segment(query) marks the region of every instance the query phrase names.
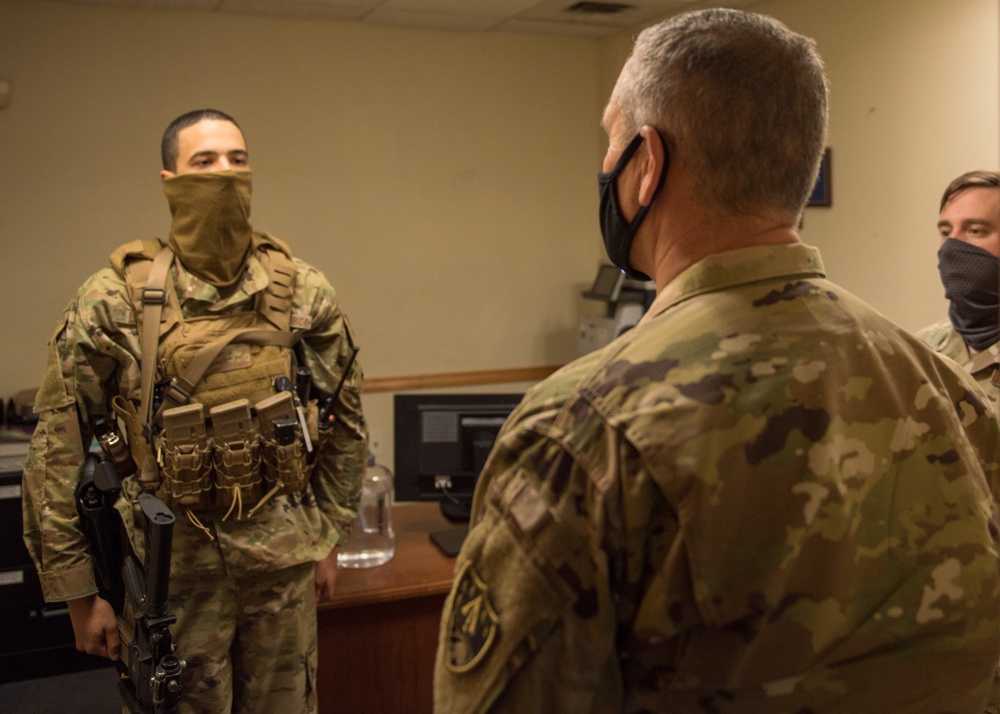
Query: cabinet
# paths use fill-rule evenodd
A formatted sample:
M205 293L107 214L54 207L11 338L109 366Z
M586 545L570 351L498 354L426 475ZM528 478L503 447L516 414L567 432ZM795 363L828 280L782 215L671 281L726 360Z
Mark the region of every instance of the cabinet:
M389 563L369 569L339 571L336 592L332 600L318 605L318 645L319 649L318 690L320 712L378 712L382 714L431 714L433 698L433 673L442 608L452 583L455 559L447 557L430 541L429 533L454 527L441 515L438 503L402 503L393 507L393 518L396 535L396 555Z
M0 611L0 684L107 666L108 660L78 652L75 648L74 637L67 610L63 603L44 603L35 567L22 540L21 479L27 448L27 443L0 443L0 600L3 604Z

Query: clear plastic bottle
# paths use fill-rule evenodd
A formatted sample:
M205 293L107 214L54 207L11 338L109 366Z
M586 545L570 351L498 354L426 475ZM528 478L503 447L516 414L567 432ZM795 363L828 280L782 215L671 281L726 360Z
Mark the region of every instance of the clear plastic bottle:
M393 478L389 469L375 463L373 454L369 454L368 465L364 479L357 517L351 526L346 539L341 545L338 555L338 568L366 568L383 564L391 560L395 552L395 537L392 524Z

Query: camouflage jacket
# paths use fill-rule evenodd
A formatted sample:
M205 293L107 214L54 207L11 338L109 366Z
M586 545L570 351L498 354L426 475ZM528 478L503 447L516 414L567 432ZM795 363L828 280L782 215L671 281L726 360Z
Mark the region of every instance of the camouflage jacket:
M981 712L1000 651L997 527L998 424L974 380L825 277L817 251L802 245L749 248L711 256L688 269L664 288L640 323L607 347L573 362L531 390L508 420L476 487L472 526L456 565L456 579L445 606L435 672L435 711L444 712L817 712Z
M996 403L1000 403L1000 343L995 343L979 353L971 354L960 333L955 330L950 320L947 319L918 331L917 337L928 344L936 352L944 355L956 361L972 374L989 397Z
M80 528L73 497L95 420L112 415L110 401L115 394L138 401L140 389L139 344L135 315L121 276L109 267L91 276L77 292L49 344L49 358L35 407L40 419L31 443L23 479L24 539L38 569L45 599L54 602L96 593L88 544ZM346 525L353 519L359 498L367 448L366 431L360 403L362 373L356 362L341 394L336 423L317 460L309 488L302 494L275 497L251 519L214 519L210 526L214 542L178 514L174 530L172 574L215 570L237 575L247 571L276 569L323 558L332 550ZM346 366L354 338L333 288L319 271L296 259L297 275L291 315L292 332L301 332L300 351L318 389L332 393ZM223 300L216 288L174 263L171 274L185 318L253 309L254 296L265 288L269 277L260 262L251 254L241 288ZM119 499L118 506L132 532L133 544L141 551L141 537L136 539L128 499ZM129 478L125 491L134 498L138 484Z

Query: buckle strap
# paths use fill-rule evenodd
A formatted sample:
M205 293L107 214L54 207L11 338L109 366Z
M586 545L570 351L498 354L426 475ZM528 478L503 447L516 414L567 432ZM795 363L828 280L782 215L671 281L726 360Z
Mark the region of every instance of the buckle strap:
M165 388L161 395L164 400L168 400L175 405L180 406L188 404L193 393L193 387L185 383L182 387L180 378L174 377Z
M145 287L141 289L140 296L141 302L145 305L164 305L166 302L166 291L164 287Z
M269 345L293 348L299 339L299 335L288 332L279 332L272 330L261 330L249 328L231 332L205 345L189 363L183 374L172 378L163 393L164 398L156 415L159 416L167 406L168 401L178 405L187 404L200 380L214 360L225 347L231 343L245 343L261 345Z
M144 305L148 304L151 308L145 312L140 340L140 368L141 372L140 413L142 420L147 424L151 423L153 387L157 358L159 331L162 309L166 299L166 286L174 256L169 247L163 247L155 257L149 274L148 285L142 289L141 298Z

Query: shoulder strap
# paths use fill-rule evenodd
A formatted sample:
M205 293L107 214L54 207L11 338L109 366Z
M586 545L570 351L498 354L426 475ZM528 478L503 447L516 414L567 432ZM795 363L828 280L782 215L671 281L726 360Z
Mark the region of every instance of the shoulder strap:
M160 412L171 403L175 405L186 404L199 381L218 355L228 344L236 342L293 347L298 339L290 331L290 318L296 271L286 244L267 234L255 234L255 248L269 281L258 306L259 313L279 331L247 329L234 331L206 345L164 392ZM140 319L141 383L140 414L146 424L151 423L153 390L163 311L169 296L167 283L174 255L170 249L156 240L134 241L119 248L111 256L112 265L126 277L130 299Z
M124 274L125 265L137 259L153 260L164 245L157 239L152 239L139 239L119 246L109 257L110 265L120 274ZM144 279L148 274L148 267L143 275Z
M288 331L281 332L248 328L241 330L235 330L205 345L190 362L182 375L175 377L164 391L160 409L157 415L170 405L178 406L187 404L199 381L222 350L231 343L248 343L260 345L272 345L293 348L299 337Z
M109 257L111 265L124 279L127 291L127 296L135 314L137 329L141 336L148 321L145 318L145 308L151 294L144 291L150 284L154 261L162 251L169 250L163 242L157 239L141 239L124 244L115 250ZM158 324L161 335L170 330L180 319L179 309L176 308L176 300L171 298L172 286L167 284L167 275L163 275L163 284L158 281L153 286L166 289L161 311L155 316L154 324ZM165 267L169 273L170 263Z
M1000 363L1000 359L995 352L993 346L976 354L963 366L970 374L974 374L992 365Z
M148 279L139 291L139 299L134 305L142 305L144 313L140 338L140 358L141 376L140 413L146 424L150 423L151 414L153 385L157 360L157 353L159 337L160 319L167 295L167 282L174 255L169 248L163 247L154 258L149 268Z
M279 330L290 331L292 301L297 270L287 245L282 241L266 233L254 235L257 257L268 276L268 287L262 292L258 306L259 314Z

